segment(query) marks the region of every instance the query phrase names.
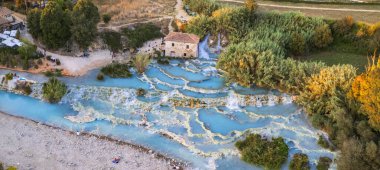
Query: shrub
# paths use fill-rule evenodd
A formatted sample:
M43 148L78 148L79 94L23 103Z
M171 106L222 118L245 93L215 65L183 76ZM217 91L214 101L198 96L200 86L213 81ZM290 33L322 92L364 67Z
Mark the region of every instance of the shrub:
M102 18L104 23L108 24L111 20L111 16L108 14L103 14Z
M129 68L130 68L128 64L114 63L111 64L106 66L101 69L101 72L108 76L112 77L113 78L128 78L132 76L132 75L129 70Z
M141 88L140 88L136 90L136 95L139 96L144 96L146 94L146 90Z
M30 95L32 93L32 89L30 85L31 84L25 83L18 83L16 86L16 90L18 90L22 92L22 93L26 95Z
M43 74L47 77L52 77L54 75L52 71L48 70L50 71L47 71Z
M7 73L5 76L6 80L12 80L14 76L13 73Z
M322 147L327 149L331 147L330 146L327 140L327 139L324 138L323 135L319 135L318 144Z
M2 162L0 162L0 170L4 170L4 167Z
M292 53L296 55L301 55L305 53L306 49L306 43L305 38L301 35L303 34L297 33L293 33L291 37L291 38L290 42L289 47Z
M348 34L353 27L354 23L353 17L351 16L347 16L343 18L344 19L339 20L334 23L332 28L333 28L334 33L335 33L340 36L343 36Z
M17 168L13 166L9 166L9 168L8 166L6 170L17 170Z
M104 80L104 74L102 73L98 73L97 76L97 80L102 81Z
M56 63L58 66L62 64L61 63L59 59L56 59Z
M328 170L332 161L329 157L320 157L316 168L318 169L316 170Z
M293 158L290 163L289 168L291 170L309 170L310 168L308 157L306 154L298 153L293 155Z
M159 64L164 65L168 65L170 62L168 58L164 57L158 57L157 62Z
M52 77L54 78L50 78L48 82L44 83L43 86L42 91L43 89L43 98L47 101L51 103L58 103L65 94L66 94L67 90L67 86L62 82L57 79L58 78Z
M58 69L56 69L52 71L48 70L49 71L44 72L44 75L47 77L61 77L62 75L62 70Z
M271 140L263 138L257 134L249 134L245 140L238 141L234 144L240 152L242 156L242 160L248 163L256 165L263 166L269 169L279 169L283 163L287 160L289 148L281 137L277 138L272 138Z
M140 74L144 73L147 67L150 63L150 57L147 55L142 55L140 54L136 56L135 55L135 59L133 61L134 66L138 73Z
M326 24L327 25L320 26L316 28L315 33L313 37L314 46L318 48L323 48L327 46L333 42L333 39L331 31L328 25Z

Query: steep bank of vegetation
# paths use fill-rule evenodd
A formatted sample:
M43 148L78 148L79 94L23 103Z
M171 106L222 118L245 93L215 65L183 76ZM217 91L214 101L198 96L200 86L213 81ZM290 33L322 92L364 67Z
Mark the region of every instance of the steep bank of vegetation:
M379 80L379 64L374 64L365 72L357 76L357 69L350 65L339 65L327 66L321 63L299 61L295 59L305 54L327 48L331 45L338 47L346 47L348 54L353 50L369 53L380 47L380 24L368 25L361 23L356 23L349 17L336 21L327 21L320 18L310 18L298 13L289 13L281 14L274 12L265 13L255 12L250 4L253 0L247 0L246 7L221 7L206 15L202 13L190 21L186 31L202 36L210 33L214 35L221 33L229 42L229 46L224 50L219 58L217 67L224 71L225 75L230 82L235 82L248 87L254 84L264 87L275 88L299 96L296 103L304 107L313 125L327 132L333 146L341 150L337 163L339 169L380 169L380 159L375 155L380 155L379 104L378 98ZM321 163L320 169L325 167L328 161L322 160L326 163Z

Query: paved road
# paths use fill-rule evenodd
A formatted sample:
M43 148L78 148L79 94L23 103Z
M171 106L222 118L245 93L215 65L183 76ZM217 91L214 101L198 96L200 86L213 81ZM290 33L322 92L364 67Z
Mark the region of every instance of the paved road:
M313 10L330 11L335 11L352 12L363 12L376 13L380 13L380 10L373 10L359 9L341 8L331 8L313 7L308 7L294 6L280 5L268 4L262 3L258 3L259 6L270 7L280 8L295 9L304 9ZM235 0L219 0L222 2L226 2L243 3L241 4L245 3L243 1Z

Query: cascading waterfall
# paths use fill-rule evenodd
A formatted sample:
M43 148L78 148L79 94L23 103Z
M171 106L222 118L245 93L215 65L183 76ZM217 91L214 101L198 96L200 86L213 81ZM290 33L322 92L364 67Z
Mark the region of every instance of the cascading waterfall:
M216 49L216 53L219 54L220 54L221 50L222 50L221 43L221 33L218 33L218 39Z
M226 107L230 109L231 110L240 109L239 104L239 99L236 94L232 91L230 91L229 94L228 99L227 97Z
M203 59L210 60L210 57L208 44L209 36L211 35L207 35L202 42L199 43L199 57Z

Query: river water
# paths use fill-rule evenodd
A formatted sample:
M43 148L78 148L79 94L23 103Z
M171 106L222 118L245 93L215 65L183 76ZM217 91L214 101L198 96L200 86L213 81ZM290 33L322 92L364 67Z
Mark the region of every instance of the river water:
M270 90L256 87L246 88L234 84L226 85L224 79L215 68L217 56L208 50L207 39L200 44L200 58L192 60L171 60L169 65L160 65L153 62L149 67L145 74L125 79L115 79L107 77L105 81L97 81L96 76L100 70L93 70L84 76L75 78L59 78L68 85L69 91L59 104L49 104L41 100L41 83L33 86L34 91L29 97L0 90L0 111L40 122L57 127L73 131L82 131L111 137L147 147L175 158L191 163L194 168L205 169L261 169L240 161L238 153L233 144L241 138L244 133L248 131L261 134L268 137L284 137L290 149L289 158L295 153L301 152L308 155L314 169L319 156L327 156L333 159L336 154L320 147L317 143L319 131L309 125L302 110L292 101L292 97L274 90ZM48 79L44 76L18 72L17 74L28 79L44 82ZM142 88L148 91L144 98L136 95L136 88ZM0 70L0 75L11 71ZM283 168L284 170L289 165L290 158Z

